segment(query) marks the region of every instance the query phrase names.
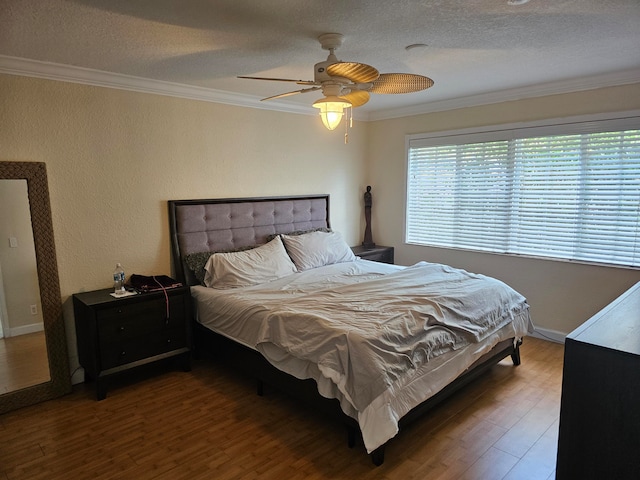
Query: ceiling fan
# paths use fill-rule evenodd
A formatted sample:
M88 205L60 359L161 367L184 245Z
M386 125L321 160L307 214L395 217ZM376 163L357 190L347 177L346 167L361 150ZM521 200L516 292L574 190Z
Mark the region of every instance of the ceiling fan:
M381 94L402 94L425 90L434 84L433 80L425 76L405 73L394 73L380 74L376 68L366 64L355 62L343 62L337 59L334 51L342 45L343 35L336 33L326 33L317 37L322 48L329 51L327 60L314 65L314 80L299 80L276 78L245 76L238 76L238 78L249 79L290 82L309 87L298 90L288 92L261 99L265 101L302 93L306 93L321 90L325 97L315 102L313 106L320 109L320 115L325 126L331 131L339 125L344 114L344 109L363 105L369 101L370 93Z

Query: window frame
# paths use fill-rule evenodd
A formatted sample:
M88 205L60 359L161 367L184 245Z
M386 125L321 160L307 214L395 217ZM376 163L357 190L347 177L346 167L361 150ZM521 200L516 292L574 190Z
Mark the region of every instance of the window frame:
M408 196L410 149L413 147L476 143L546 136L579 134L640 129L640 109L630 111L555 118L536 121L488 125L480 127L405 135L405 139L403 223L403 241L405 245L463 251L503 256L540 259L550 261L603 266L639 270L640 266L623 265L578 259L572 259L521 253L509 253L464 247L432 245L407 241L408 219Z

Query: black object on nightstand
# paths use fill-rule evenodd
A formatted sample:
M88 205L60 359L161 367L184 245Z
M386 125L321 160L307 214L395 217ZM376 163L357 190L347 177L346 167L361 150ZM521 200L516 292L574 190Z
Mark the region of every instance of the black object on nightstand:
M73 300L79 361L85 371L85 382L95 381L97 400L106 398L106 377L137 367L172 357L179 357L184 371L190 371L190 293L188 287L166 289L167 297L163 291L134 295L122 298L116 298L110 295L114 289L109 289L73 294Z
M358 246L350 247L355 255L367 260L375 261L383 263L394 264L394 247L382 246L377 246L369 248L360 245Z

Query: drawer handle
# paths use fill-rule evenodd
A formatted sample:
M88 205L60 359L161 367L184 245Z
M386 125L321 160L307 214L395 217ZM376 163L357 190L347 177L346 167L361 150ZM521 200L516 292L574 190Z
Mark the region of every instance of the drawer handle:
M126 352L125 351L121 351L120 356L122 357L126 355Z
M120 326L118 330L121 332L124 332L125 331L125 327L124 326Z

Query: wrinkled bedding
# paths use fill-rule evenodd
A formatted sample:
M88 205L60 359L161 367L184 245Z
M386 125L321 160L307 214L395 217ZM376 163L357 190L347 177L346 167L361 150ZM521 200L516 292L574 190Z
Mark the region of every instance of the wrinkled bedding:
M296 377L316 379L320 393L327 397L339 399L343 410L359 422L367 450L371 452L398 432L397 421L414 406L436 393L501 340L524 336L532 327L525 298L499 280L443 265L421 262L409 268L360 260L332 265L294 274L266 284L228 290L192 286L192 293L197 303L199 321L213 330L259 351L273 364Z

